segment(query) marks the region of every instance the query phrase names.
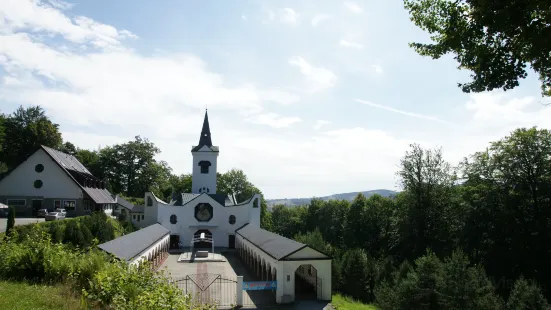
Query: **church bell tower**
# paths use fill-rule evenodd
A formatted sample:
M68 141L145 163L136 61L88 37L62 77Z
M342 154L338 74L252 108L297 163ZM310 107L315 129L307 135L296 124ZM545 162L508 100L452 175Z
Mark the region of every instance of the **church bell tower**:
M191 151L193 158L192 181L192 193L200 194L201 193L215 194L217 189L216 187L217 183L217 158L219 154L219 149L217 146L213 146L212 142L207 110L205 113L204 120L198 145L193 147Z

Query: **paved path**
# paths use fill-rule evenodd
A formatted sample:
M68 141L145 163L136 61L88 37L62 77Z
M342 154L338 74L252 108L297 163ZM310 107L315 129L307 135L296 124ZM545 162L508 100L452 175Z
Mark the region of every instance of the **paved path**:
M44 218L16 218L15 220L15 224L16 226L21 225L23 225L31 223L44 222ZM0 232L5 232L7 225L7 218L0 218Z

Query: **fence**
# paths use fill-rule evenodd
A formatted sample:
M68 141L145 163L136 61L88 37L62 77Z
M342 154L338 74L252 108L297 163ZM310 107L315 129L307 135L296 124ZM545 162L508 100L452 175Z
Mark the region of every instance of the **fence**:
M175 284L184 291L184 293L192 295L193 304L216 304L220 306L228 307L236 305L237 301L237 294L236 290L237 286L237 280L226 278L218 274L200 273L202 274L194 274L183 277L176 278L172 278L171 282Z

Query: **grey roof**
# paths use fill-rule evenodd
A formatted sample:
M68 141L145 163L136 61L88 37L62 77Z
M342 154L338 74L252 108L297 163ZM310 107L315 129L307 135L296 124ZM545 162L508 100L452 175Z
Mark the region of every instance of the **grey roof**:
M227 195L223 194L206 194L209 196L214 200L218 202L220 205L225 206L225 202L226 202Z
M115 198L114 197L116 203L129 210L132 210L134 207L134 205L119 195L116 195Z
M144 213L145 206L141 205L135 205L131 211L131 213Z
M80 183L76 180L83 177L87 180L96 180L100 183L98 179L93 176L90 172L76 157L51 148L43 145L40 147L68 174L70 178L74 180L94 202L100 204L115 203L115 202L111 194L103 185L96 187L85 186L87 182Z
M301 249L306 247L306 245L260 228L249 224L237 229L235 232L256 246L275 259L280 260L292 254Z
M112 197L110 192L106 189L98 188L86 187L82 187L83 189L94 202L100 204L110 204L115 203L115 202Z
M98 245L99 248L119 258L119 259L128 261L133 259L141 253L166 235L170 233L170 231L161 225L157 223L147 227L126 235L120 237L105 243Z
M92 175L90 171L81 163L73 156L51 148L46 146L41 147L59 164L66 169L77 171L85 174Z

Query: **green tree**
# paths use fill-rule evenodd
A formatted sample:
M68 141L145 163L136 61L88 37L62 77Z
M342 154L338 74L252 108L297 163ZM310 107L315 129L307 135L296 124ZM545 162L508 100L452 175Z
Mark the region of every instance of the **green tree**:
M105 173L103 171L100 166L100 161L98 152L84 149L77 149L75 156L91 173L93 175L98 178L102 179L105 177Z
M464 161L462 165L464 184L462 191L465 216L461 242L469 255L484 264L488 273L497 279L516 279L522 274L528 278L535 279L551 292L549 288L550 281L546 275L551 272L551 267L544 262L551 259L551 253L548 248L540 245L551 243L551 226L547 220L551 215L549 204L551 197L551 132L547 130L529 129L522 128L514 131L508 136L491 144L486 151L477 153ZM507 294L507 287L499 286L500 293Z
M2 148L4 144L5 132L5 125L4 125L6 117L3 113L0 112L0 179L2 175L2 174L6 172L7 172L8 168L6 164L2 162L3 158L2 152L4 152Z
M364 216L367 200L365 196L360 193L353 201L350 206L347 217L346 234L346 243L349 248L362 247L364 244L364 238L363 231L365 227L365 223Z
M458 228L453 216L456 209L454 205L456 196L454 184L456 178L451 167L443 158L441 149L429 150L421 148L418 144L413 144L401 161L401 169L397 172L404 191L397 196L396 203L397 207L394 227L395 233L393 242L397 245L396 253L407 256L412 259L421 256L429 247L439 254L449 254L456 241L450 239Z
M146 191L155 190L158 192L159 188L168 178L170 169L165 162L157 162L154 158L160 151L154 144L146 139L136 136L134 141L107 147L99 150L99 166L103 175L97 177L106 177L115 193L122 193L128 197L142 197Z
M472 71L472 81L464 84L458 84L464 92L477 92L488 91L499 88L506 90L514 88L519 85L519 80L526 78L528 65L540 76L542 93L545 97L551 95L551 8L546 0L513 0L505 1L483 0L404 0L406 8L409 12L412 20L417 26L431 34L432 44L414 43L409 44L421 55L436 59L448 53L453 53L460 67Z
M9 236L15 225L15 207L11 206L9 206L8 217L6 229L5 234L6 232L6 236Z
M54 148L58 148L62 144L62 139L57 124L52 123L46 115L44 110L39 106L24 108L21 105L15 112L7 117L4 122L4 127L5 135L1 149L8 150L0 153L1 156L0 161L5 163L9 169L14 168L31 155L42 145Z
M77 150L76 146L72 143L67 141L68 142L63 143L59 148L60 151L65 153L71 155L75 156L77 154Z
M532 281L528 281L522 276L516 280L507 302L507 310L547 310L551 309L551 307L543 295L541 290L539 286Z

